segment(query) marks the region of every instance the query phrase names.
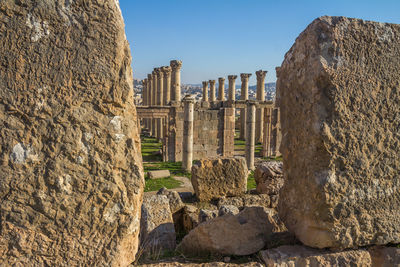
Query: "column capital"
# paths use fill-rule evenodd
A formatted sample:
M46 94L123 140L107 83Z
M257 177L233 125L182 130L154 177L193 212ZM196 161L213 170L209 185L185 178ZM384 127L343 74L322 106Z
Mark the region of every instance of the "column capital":
M142 84L144 85L147 84L147 78L146 78L142 80Z
M161 68L156 68L155 70L157 74L158 78L163 78L164 73L162 72L162 68L160 67Z
M233 81L237 79L237 75L228 75L228 80L231 80L229 81L233 80Z
M178 60L171 60L170 63L170 65L173 71L179 70L182 66L182 61Z
M246 100L246 105L249 106L256 105L258 102L259 101L253 100Z
M161 67L161 70L165 76L169 76L172 72L172 68L169 66L165 66Z
M148 80L151 80L152 78L152 74L148 74L147 76Z
M217 80L210 80L208 81L211 86L215 85L216 81Z
M242 82L244 80L248 80L249 78L252 74L250 73L241 73L240 75Z
M224 83L225 82L225 78L223 77L219 77L218 80L219 83Z
M183 99L184 102L194 103L195 101L195 99L193 95L187 94L189 95L186 95Z
M202 83L203 87L209 86L208 85L208 81L203 81Z
M258 70L260 71L256 71L257 80L258 79L265 79L265 77L267 73L267 71Z

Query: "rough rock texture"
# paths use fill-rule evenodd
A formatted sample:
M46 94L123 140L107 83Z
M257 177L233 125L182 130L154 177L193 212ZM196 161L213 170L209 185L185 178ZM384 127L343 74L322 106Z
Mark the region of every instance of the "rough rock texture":
M243 195L247 189L247 181L248 171L246 162L244 158L220 158L216 159L208 159L200 160L197 164L192 167L192 176L191 181L197 197L200 201L207 201L225 196L234 196Z
M182 201L180 196L178 192L171 190L169 190L164 187L157 192L157 195L164 195L168 198L169 202L170 209L172 213L175 213L182 209L184 207L184 203Z
M176 237L172 215L170 210L168 198L164 195L145 195L143 200L142 209L142 214L140 224L140 244L142 251L147 254L155 254L165 250L174 250L176 245Z
M226 214L236 215L237 214L240 212L238 208L238 207L231 205L221 205L221 206L218 211L218 216L222 216Z
M199 223L199 212L198 208L192 205L185 205L184 209L183 207L182 223L182 227L181 229L186 233L187 233L196 227Z
M148 171L147 174L148 178L151 179L157 179L170 177L171 175L169 170L156 170L154 171Z
M258 193L263 194L274 195L278 195L280 190L284 183L283 175L282 170L282 162L272 161L267 162L263 162L259 165L257 167L254 174L255 181L257 185L256 189Z
M378 247L373 247L369 249L369 252L371 256L372 264L373 267L395 267L393 266L399 267L400 265L400 248L394 247L386 247L376 246Z
M247 255L252 254L262 249L266 244L274 232L279 232L283 230L284 226L276 220L275 211L261 207L246 207L243 211L236 215L227 214L205 222L199 225L188 234L184 238L177 248L177 250L187 255L217 254L230 255Z
M321 17L310 24L298 38L287 54L278 72L277 91L281 110L283 138L281 148L283 156L285 183L280 192L279 205L279 213L289 230L294 232L301 242L309 246L321 248L326 247L348 248L373 244L400 243L400 132L399 128L400 116L400 25L378 23L340 17Z
M200 210L198 218L199 223L202 223L212 219L218 217L218 210L212 210L200 209Z
M250 262L242 264L238 264L221 262L200 263L185 263L173 262L170 262L166 263L147 264L139 265L142 267L260 267L264 266L260 263L256 262Z
M223 197L219 199L217 203L219 208L222 206L226 205L230 205L235 206L240 209L244 207L260 206L268 208L271 207L270 198L267 194L252 195L246 194L245 195L238 197Z
M133 87L130 51L124 32L124 25L118 2L113 0L91 1L18 1L6 0L0 2L0 210L0 266L63 266L92 265L126 266L132 262L137 249L141 201L144 183L136 111L133 101Z
M298 267L331 266L343 266L366 267L371 266L371 258L369 254L366 250L352 250L340 252L332 252L324 250L319 250L310 248L303 246L282 246L277 248L261 251L260 254L261 259L265 262L268 267L294 266Z

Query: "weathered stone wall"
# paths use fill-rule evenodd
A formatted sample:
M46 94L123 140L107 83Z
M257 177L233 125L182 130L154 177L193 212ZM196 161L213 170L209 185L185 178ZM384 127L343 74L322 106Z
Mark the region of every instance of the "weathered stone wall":
M400 25L378 23L340 17L322 17L317 19L297 38L296 42L286 55L278 74L277 88L280 101L282 131L283 135L281 150L283 155L285 182L280 194L279 205L279 212L286 225L306 245L314 247L337 247L344 248L374 244L400 243L400 127Z
M202 108L200 104L196 104L194 114L193 147L193 160L219 156L233 156L234 152L234 108L219 108L214 109ZM168 161L182 161L183 129L183 106L179 107L172 107L169 125L168 137L166 141L167 145Z
M133 102L133 88L130 51L124 32L124 26L118 2L113 0L93 1L17 1L0 1L0 215L0 266L50 266L63 265L67 266L94 265L125 266L132 262L137 249L142 192L144 184L136 112Z

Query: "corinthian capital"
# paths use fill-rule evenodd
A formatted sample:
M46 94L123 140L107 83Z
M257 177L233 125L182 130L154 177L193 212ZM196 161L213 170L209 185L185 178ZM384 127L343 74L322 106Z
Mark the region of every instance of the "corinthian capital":
M256 73L257 79L261 79L261 80L265 79L265 77L267 73L267 71L258 70L260 71L256 71Z
M250 73L241 73L240 75L242 82L244 80L248 80L249 78L252 74Z
M182 61L178 60L171 60L170 63L170 65L173 71L179 70L182 66Z

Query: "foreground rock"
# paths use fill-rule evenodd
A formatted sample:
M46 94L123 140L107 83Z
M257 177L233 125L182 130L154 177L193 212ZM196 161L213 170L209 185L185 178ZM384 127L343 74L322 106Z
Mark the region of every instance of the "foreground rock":
M219 199L217 203L217 204L219 208L226 205L232 206L236 206L237 208L241 209L245 207L255 207L253 206L259 207L259 206L268 208L273 207L272 203L271 203L269 195L265 194L245 194L245 195L238 197L224 197Z
M262 267L263 265L257 262L250 262L242 264L238 264L221 262L200 263L185 263L173 262L170 262L166 263L146 264L139 266L146 267Z
M192 177L191 179L193 187L197 197L201 201L207 201L225 196L236 196L243 195L247 189L247 183L248 171L245 159L243 158L219 158L217 159L210 159L200 160L199 163L192 167Z
M146 254L156 254L166 250L174 250L176 245L176 237L172 215L170 210L168 198L164 195L145 195L142 206L140 240L142 252Z
M400 25L378 23L340 17L323 17L316 20L297 38L296 42L287 54L278 74L277 88L279 105L281 109L283 140L280 148L283 155L285 183L280 192L279 213L286 225L305 245L321 248L327 247L346 248L376 244L400 243L400 140L398 119L400 115L400 88L398 84L400 79L400 58L396 55L400 55Z
M95 1L52 1L33 0L29 1L0 1L1 46L0 53L0 124L0 266L83 266L103 264L109 266L126 266L132 262L137 251L141 201L144 181L136 110L133 104L133 84L130 51L124 32L124 26L118 2L113 0Z
M260 207L246 207L243 211L236 215L227 214L205 222L199 225L188 234L184 238L176 249L186 255L203 255L212 254L235 255L250 255L262 249L266 244L274 232L279 232L284 230L284 226L277 221L273 210Z
M169 202L169 206L171 211L173 214L179 211L184 207L184 203L183 203L181 198L178 192L171 190L169 190L164 187L157 192L157 195L164 195L168 198Z
M277 248L263 251L260 252L260 257L268 267L294 266L298 267L335 266L346 266L365 267L372 266L370 254L365 250L352 250L340 252L330 252L330 251L314 249L302 246L282 246Z
M278 195L280 190L284 183L282 168L282 162L272 161L267 162L263 162L259 165L257 167L254 174L255 181L257 185L256 189L259 194Z
M373 247L369 249L369 252L371 256L372 264L373 267L385 267L400 266L400 248L394 247L384 247L376 246L378 247Z

